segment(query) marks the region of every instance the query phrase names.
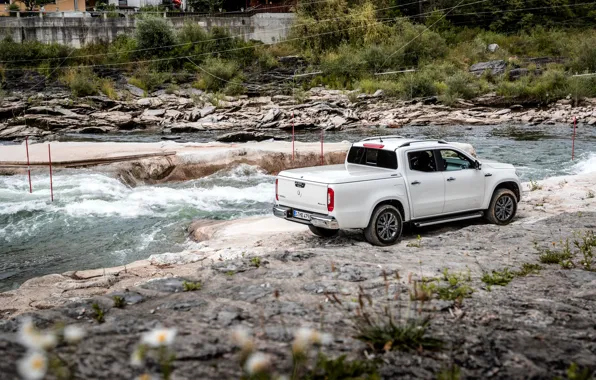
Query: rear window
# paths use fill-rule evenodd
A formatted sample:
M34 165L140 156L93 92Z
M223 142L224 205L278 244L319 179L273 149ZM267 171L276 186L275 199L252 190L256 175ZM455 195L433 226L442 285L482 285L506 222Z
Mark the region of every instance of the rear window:
M349 150L347 161L352 164L357 164L390 169L397 169L398 165L395 151L391 151L361 147L353 147Z

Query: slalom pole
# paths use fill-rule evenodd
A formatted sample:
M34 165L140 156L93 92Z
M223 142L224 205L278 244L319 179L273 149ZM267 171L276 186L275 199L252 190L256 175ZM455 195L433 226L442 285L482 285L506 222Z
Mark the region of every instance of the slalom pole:
M30 167L30 163L28 145L28 135L26 138L26 152L27 160L28 178L30 190L30 193L32 193L31 173Z
M52 170L51 151L50 144L48 144L48 153L49 163L50 179L50 183L51 201L53 202L54 199L53 194L53 185Z
M576 134L576 128L577 120L575 116L574 119L574 126L573 130L572 145L572 160L574 160L574 150Z
M294 110L292 113L292 162L294 162L295 146L295 134L294 115Z
M321 129L321 165L324 165L324 146L324 129Z

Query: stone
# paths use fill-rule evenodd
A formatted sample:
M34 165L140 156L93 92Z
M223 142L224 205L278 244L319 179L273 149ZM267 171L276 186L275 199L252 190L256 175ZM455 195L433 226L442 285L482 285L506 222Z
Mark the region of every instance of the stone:
M372 98L378 98L384 96L385 96L385 91L381 90L377 90L372 96L374 97Z
M39 106L37 107L32 107L27 110L27 114L40 114L56 116L61 116L73 118L83 117L80 115L67 109L60 107L51 107Z
M152 290L160 292L171 293L175 293L184 291L184 282L193 282L184 278L176 277L172 277L168 278L159 278L150 280L138 286L143 289Z
M126 84L125 87L132 95L139 97L144 97L146 94L147 93L143 90L135 86L130 84Z
M165 115L166 111L165 109L147 109L143 112L142 116L163 117Z
M114 125L121 129L131 129L137 125L133 120L133 116L129 113L124 112L120 111L114 111L112 112L98 112L90 114L91 118L99 119L105 121Z
M214 113L216 111L216 107L214 106L206 106L199 111L200 113L200 118L203 118Z
M495 61L482 62L472 65L469 69L470 72L476 75L480 76L486 71L490 71L492 75L499 75L503 74L506 70L507 66L506 62L502 60L493 60Z
M270 109L267 113L261 120L262 124L270 123L278 119L281 114L281 112L279 108L273 108L275 109Z
M494 43L487 45L487 50L492 53L496 52L499 48L500 48L498 44Z
M14 117L19 116L25 111L27 107L25 103L17 103L4 107L0 107L0 120L9 119Z
M274 138L273 136L264 134L259 132L245 132L242 131L238 132L233 132L220 136L216 140L219 142L239 142L256 141L260 141L269 140Z

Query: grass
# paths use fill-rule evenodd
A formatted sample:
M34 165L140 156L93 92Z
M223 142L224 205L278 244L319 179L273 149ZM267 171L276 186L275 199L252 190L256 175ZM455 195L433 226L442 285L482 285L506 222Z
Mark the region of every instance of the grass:
M571 249L569 242L569 239L566 239L565 243L561 242L563 248L559 251L554 249L540 249L536 244L536 248L540 251L539 261L544 264L560 264L562 267L567 268L569 267L569 263L573 255ZM556 243L553 241L553 248L556 247Z
M114 307L119 308L124 308L126 304L125 299L124 297L120 296L113 296L112 298L114 303Z
M186 292L196 291L201 290L202 286L202 283L198 281L196 282L183 281L183 290Z
M460 367L454 364L447 368L446 368L442 370L437 375L437 380L458 380L461 378L461 374Z
M420 235L417 235L416 241L415 242L411 242L407 244L407 247L411 247L420 248L422 247L422 239Z
M97 94L98 90L98 79L92 71L85 69L76 69L72 68L64 71L59 80L60 82L70 88L70 89L74 97L83 97Z
M522 277L532 274L537 274L543 269L544 269L541 265L537 264L524 263L521 268L520 271L516 272L516 275Z
M471 286L471 278L470 273L451 273L445 268L442 279L423 279L423 281L415 281L413 287L410 291L410 299L420 301L428 301L436 297L441 300L463 302L463 299L471 297L475 290Z
M319 353L313 369L300 378L307 380L331 380L358 379L381 380L377 370L377 366L374 361L366 360L346 360L346 354L334 359L330 359L322 353Z
M114 87L114 82L108 79L101 79L99 82L99 90L109 98L113 100L117 100L118 99L118 95Z
M256 257L252 257L250 260L251 265L257 268L259 268L261 265L261 258L257 256Z
M105 322L105 313L98 303L93 303L91 306L94 312L93 318L100 324Z
M529 187L530 191L542 190L543 187L538 182L534 180L530 180Z
M491 291L491 286L495 285L502 286L506 286L515 278L516 274L512 272L507 268L500 271L492 271L491 273L485 272L480 280L487 285L487 290Z
M578 236L579 241L577 238L574 242L574 246L578 249L581 256L580 263L585 270L592 271L596 269L593 265L594 255L593 248L596 248L596 236L593 231L590 231Z
M418 319L412 319L402 323L397 323L387 314L385 321L374 321L368 314L364 314L358 319L357 328L357 332L355 338L365 343L372 349L376 351L389 351L393 350L410 351L414 351L422 349L429 350L436 350L441 348L443 344L441 340L428 336L428 330L430 323L430 317Z

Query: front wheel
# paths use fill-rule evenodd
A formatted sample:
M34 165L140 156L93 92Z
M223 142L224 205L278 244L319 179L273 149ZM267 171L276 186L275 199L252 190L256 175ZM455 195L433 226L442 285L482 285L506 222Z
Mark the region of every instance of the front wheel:
M338 232L340 230L329 229L318 227L312 225L308 225L309 228L312 233L317 236L327 238L335 236Z
M395 244L401 236L403 225L401 213L393 205L381 205L374 210L368 225L364 230L364 234L366 239L370 244L378 246L387 246Z
M517 199L514 193L508 189L500 189L494 192L491 202L486 214L486 219L491 223L499 225L505 225L510 223L516 214L517 208Z

